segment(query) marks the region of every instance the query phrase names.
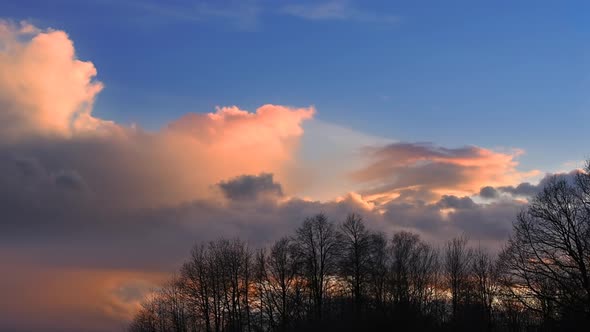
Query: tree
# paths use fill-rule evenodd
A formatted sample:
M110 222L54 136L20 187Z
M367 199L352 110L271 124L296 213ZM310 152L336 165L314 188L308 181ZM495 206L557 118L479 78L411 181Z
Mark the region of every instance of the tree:
M538 313L548 325L557 320L564 324L568 322L582 321L587 324L590 320L590 174L590 164L586 164L586 172L579 172L572 181L562 176L554 176L546 186L518 216L513 228L513 234L501 255L503 280L508 284L512 296L517 299L526 307Z
M301 283L298 277L301 269L301 262L296 253L291 239L285 237L273 243L268 258L268 274L267 278L269 287L271 288L271 299L278 312L280 319L279 325L281 330L286 330L292 317L299 308Z
M477 303L481 313L479 319L483 324L481 325L487 325L487 329L491 330L493 302L497 295L499 286L498 281L498 269L492 257L488 252L481 248L479 248L474 252L472 264L472 272L474 280Z
M459 314L460 306L464 304L468 301L470 294L470 282L469 278L472 259L473 255L471 250L467 247L468 239L463 236L450 240L447 244L444 266L448 285L451 296L452 319L455 324L459 321Z
M390 253L391 261L389 282L391 295L395 306L401 314L406 315L407 318L420 316L425 313L425 306L433 300L435 280L438 271L438 255L436 251L425 242L421 241L419 235L403 231L395 234L391 241Z
M329 281L329 276L333 276L336 270L339 252L338 234L333 223L330 222L324 214L319 214L313 217L305 219L301 227L296 230L296 251L303 261L303 271L309 285L312 300L316 318L321 319L322 315L324 299Z
M159 299L158 297L153 295L145 298L141 305L141 307L137 314L134 317L129 327L129 332L157 332L161 330L158 325L159 321L157 308Z
M340 241L342 248L340 264L340 272L350 287L355 311L358 314L364 299L366 283L369 276L370 252L370 234L366 228L361 217L353 213L348 215L346 219L340 226L340 233L341 237Z
M384 234L380 233L372 233L369 238L370 245L369 248L369 293L379 311L383 312L385 308L386 286L388 274L388 264L389 258L387 244L387 240Z
M204 331L209 332L212 330L211 317L212 306L211 301L211 295L212 295L210 279L209 275L211 271L207 262L209 252L204 245L195 245L191 253L191 257L183 266L181 270L183 281L184 291L188 304L195 309L194 315L196 316L194 326L196 329L199 319L204 323Z

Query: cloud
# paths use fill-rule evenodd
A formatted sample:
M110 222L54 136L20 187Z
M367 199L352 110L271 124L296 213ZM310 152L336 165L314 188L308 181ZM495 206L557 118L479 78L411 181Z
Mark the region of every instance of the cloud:
M498 198L499 197L499 193L498 192L494 187L490 186L487 186L480 189L479 196L483 198L490 199Z
M285 5L280 11L281 13L292 16L308 20L343 20L363 22L386 23L390 24L399 22L399 16L389 15L372 11L362 10L352 5L351 1L343 0L330 0L328 1L316 1Z
M303 126L305 133L301 139L301 147L298 152L299 163L290 171L289 182L280 181L303 197L311 197L324 201L333 199L340 196L344 193L358 191L358 184L351 180L348 174L366 165L366 160L363 155L362 151L365 146L381 146L395 142L392 139L371 135L338 125L331 124L314 118L313 121L306 121Z
M148 132L136 127L129 127L94 117L92 113L92 104L103 86L95 80L96 70L92 63L77 59L72 42L65 32L50 29L42 30L28 24L2 21L0 25L0 150L0 196L7 202L21 206L34 203L50 207L61 199L77 203L72 208L96 206L106 209L130 209L172 206L212 196L210 187L226 179L246 174L270 173L281 182L287 182L289 168L296 163L296 152L303 132L302 123L312 118L315 112L314 107L298 108L276 105L263 105L252 113L234 106L218 107L214 113L189 113L165 126L162 131Z
M498 201L487 204L477 204L468 197L460 197L448 195L432 203L426 203L422 201L414 202L407 202L393 201L383 206L383 217L387 225L395 225L396 229L402 228L419 234L433 243L442 245L445 241L460 234L466 234L472 240L495 251L499 250L503 241L507 238L510 233L514 217L523 206L523 202L512 200L506 200Z
M78 173L74 171L62 171L55 175L55 184L59 187L66 188L72 190L84 190L86 186L85 182Z
M226 198L233 200L256 200L262 197L274 197L274 198L283 196L282 186L278 183L274 182L272 174L266 174L264 173L257 176L249 175L244 175L231 179L227 181L223 181L218 184Z
M440 208L445 209L451 208L452 209L471 209L477 206L476 205L471 198L467 197L459 197L451 195L444 195L437 204Z
M283 8L283 12L290 15L306 19L317 20L326 20L335 19L339 20L346 19L350 16L348 3L344 1L331 1L320 3L296 4L288 5Z
M31 183L24 195L30 196L47 185L48 179L53 176L55 184L88 189L86 198L106 207L139 207L176 204L209 195L209 187L224 179L245 174L273 173L279 180L286 180L288 166L294 162L299 139L303 135L302 122L312 118L315 110L311 108L295 108L277 105L264 105L251 113L235 106L218 108L214 113L190 113L172 122L161 131L148 132L136 127L129 127L94 117L92 113L92 105L103 85L95 80L96 70L92 63L78 60L72 42L64 31L34 29L25 23L16 24L2 21L0 25L0 155L5 165L34 159L34 167L48 176L44 183ZM7 165L6 172L22 172L22 164L20 170ZM14 174L5 173L6 181L13 181Z
M497 187L500 192L508 193L517 196L532 196L536 194L540 189L537 185L534 185L528 182L523 182L525 183L521 183L516 186L507 186Z
M102 83L94 81L96 70L92 63L78 60L75 55L73 44L65 32L50 29L42 31L27 23L17 24L0 20L0 106L2 110L0 114L0 138L5 142L34 134L46 136L70 136L75 132L95 129L109 123L93 118L90 114L95 97L103 87Z
M260 5L258 0L209 1L164 2L155 0L129 0L122 3L118 1L106 0L102 0L101 3L105 3L110 5L125 6L138 10L145 14L149 15L150 23L156 22L162 19L166 21L197 22L220 22L226 25L230 25L245 30L252 30L258 27L261 13L263 9Z
M162 21L175 21L193 23L220 23L226 26L233 26L242 30L257 30L263 23L265 18L280 16L290 16L305 20L320 21L347 21L386 24L395 24L401 21L399 16L362 8L354 4L355 1L347 0L332 0L310 1L288 0L280 3L270 0L245 0L211 1L166 2L151 0L130 0L123 2L118 2L111 0L95 0L102 4L122 6L137 10L149 19L145 21L152 24Z
M215 113L188 115L172 123L164 130L154 133L114 125L118 129L114 134L106 135L91 131L66 137L40 138L33 135L0 147L0 158L6 167L5 173L6 181L13 181L16 175L25 172L41 172L58 177L60 183L64 183L66 173L77 176L75 181L87 188L89 199L95 199L110 207L141 207L176 204L208 196L210 186L222 180L244 174L258 174L271 171L278 179L286 179L290 165L296 163L295 152L302 134L301 123L313 116L314 109L298 109L272 105L265 105L253 113L233 108L221 108ZM33 164L25 164L27 160Z
M487 185L493 186L517 183L528 177L538 174L539 171L521 172L516 169L518 163L516 159L522 152L517 150L507 153L496 152L475 146L469 146L457 148L446 148L427 143L395 143L380 147L368 147L365 151L370 164L351 174L352 179L367 187L362 193L372 195L376 199L385 197L389 199L398 198L403 194L408 198L431 200L445 194L462 195L472 195L478 193L481 187Z
M518 185L506 186L501 186L494 189L499 192L508 194L513 196L529 198L533 197L539 193L554 177L559 177L570 183L574 183L578 174L583 171L578 169L573 170L568 172L554 173L548 173L540 180L538 184L532 184L528 182L519 183Z

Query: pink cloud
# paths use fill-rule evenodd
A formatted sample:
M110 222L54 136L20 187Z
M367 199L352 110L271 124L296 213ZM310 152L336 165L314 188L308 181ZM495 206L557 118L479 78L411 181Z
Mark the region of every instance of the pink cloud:
M76 173L87 186L89 197L109 206L144 207L178 204L211 194L211 186L225 179L245 174L273 173L280 180L285 180L286 173L283 169L293 162L299 139L303 133L302 122L313 117L314 108L295 108L277 105L264 105L251 113L235 106L218 108L214 113L190 113L172 122L162 131L153 133L103 120L92 115L93 102L104 86L95 79L97 72L92 62L77 60L73 43L65 32L56 30L40 30L25 22L17 24L0 21L0 115L0 143L13 151L26 142L32 146L51 145L42 149L46 159L37 161L41 164L51 164L55 169L46 170L50 174L66 171Z
M522 172L517 169L518 163L516 159L524 151L516 150L504 153L474 146L450 149L429 144L411 143L395 143L382 147L367 149L366 154L369 160L368 165L361 169L356 171L351 174L352 179L368 187L363 193L377 200L385 198L389 200L404 196L411 197L411 193L427 201L435 200L446 194L461 195L472 195L478 193L483 186L500 186L517 184L530 177L538 175L539 171Z
M93 80L97 72L92 63L78 60L72 42L64 31L48 30L42 31L25 22L14 24L0 20L0 84L0 103L3 107L0 116L2 131L1 135L6 139L31 135L54 135L67 136L76 130L94 128L102 123L91 116L92 105L96 96L103 88L102 84Z

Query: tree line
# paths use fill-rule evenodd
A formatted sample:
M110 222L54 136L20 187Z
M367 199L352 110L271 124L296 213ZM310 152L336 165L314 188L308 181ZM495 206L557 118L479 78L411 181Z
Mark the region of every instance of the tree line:
M517 331L586 330L590 325L590 162L584 172L580 172L573 180L555 176L517 217L513 225L513 233L499 254L493 254L482 248L472 246L464 235L451 239L441 248L434 247L415 234L404 231L389 235L367 229L361 215L350 214L340 223L331 222L324 213L307 218L294 233L278 240L268 248L254 249L239 239L223 239L195 245L190 256L178 273L164 286L146 298L128 330L132 332L205 332L329 330L386 330L390 329Z

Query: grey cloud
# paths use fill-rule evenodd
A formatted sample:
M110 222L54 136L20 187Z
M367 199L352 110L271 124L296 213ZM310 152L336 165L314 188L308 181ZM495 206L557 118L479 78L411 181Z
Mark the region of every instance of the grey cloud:
M344 0L330 0L326 1L304 1L285 5L279 10L283 14L308 20L344 20L360 22L383 23L388 24L397 23L401 20L398 16L359 8L353 5L352 1Z
M57 173L54 177L55 184L59 187L66 189L75 190L85 190L86 185L82 177L75 171L65 170L66 171L61 171Z
M570 183L576 182L576 177L579 172L578 170L574 170L567 173L546 174L540 181L539 183L535 185L528 182L521 183L516 186L504 186L496 188L498 191L509 194L515 196L532 197L539 193L554 177L557 177L565 180Z
M500 197L498 191L494 188L490 186L485 186L487 187L482 187L480 190L479 196L483 198L491 199Z
M431 204L423 203L417 203L413 204L407 203L393 202L386 205L384 219L386 224L395 225L418 233L435 243L442 243L448 239L464 233L473 240L480 241L497 250L510 233L513 221L519 210L523 207L522 203L514 201L504 201L487 204L477 204L467 197L445 196L440 201ZM443 211L447 208L453 208L453 211Z
M44 173L45 171L38 161L37 159L31 158L14 158L14 163L21 172L22 176L33 177L38 177Z
M264 173L257 176L255 175L244 175L225 181L220 182L218 185L225 197L231 200L255 200L264 197L279 197L283 196L283 193L281 185L273 181L273 174Z
M222 236L230 237L239 236L255 244L264 244L290 232L307 216L322 212L340 222L349 211L364 214L371 228L388 232L405 229L442 238L453 236L459 232L471 232L495 241L501 241L506 233L506 217L515 213L514 205L480 205L465 197L446 196L433 203L436 198L421 175L435 182L437 177L446 178L460 171L447 173L444 165L426 164L410 170L401 169L402 175L422 181L426 187L414 189L400 189L398 199L382 206L383 214L367 210L362 204L351 199L338 202L315 202L293 199L280 203L275 199L282 196L281 184L275 181L272 174L245 175L219 182L218 187L228 200L220 203L200 197L183 204L147 205L120 204L116 202L134 200L146 191L155 196L167 195L157 183L149 182L150 168L141 156L128 156L128 148L102 141L78 139L80 140L23 143L9 148L0 148L0 246L33 252L33 256L48 257L63 264L93 264L119 267L142 266L157 269L173 269L196 241L213 239ZM472 148L450 150L418 145L402 144L387 148L399 151L400 155L422 154L463 156L472 154ZM456 208L445 217L440 209ZM494 215L501 215L499 224L494 224ZM399 179L401 184L412 183L407 179ZM140 177L135 172L144 172Z
M441 208L468 209L472 209L478 206L473 201L470 197L459 197L451 195L444 195L436 205Z
M56 264L87 265L121 268L145 268L161 270L173 270L188 252L194 243L218 238L239 236L255 246L264 245L293 231L305 217L322 212L326 213L334 221L341 222L348 213L355 212L363 214L370 228L388 233L403 229L443 240L462 232L472 233L492 241L503 241L509 229L507 219L513 218L517 212L516 203L488 205L477 204L467 197L446 196L436 203L429 204L422 201L410 202L394 201L383 206L384 214L368 209L360 203L352 199L335 202L319 202L291 199L287 201L238 199L221 202L200 199L189 203L165 207L130 209L105 209L93 195L57 195L46 187L39 187L36 195L10 195L0 194L0 206L3 216L0 226L0 247L17 249ZM226 188L232 197L240 197L267 192L277 194L281 185L272 180L271 174L257 176L245 176L226 182ZM445 217L440 211L447 208L457 209Z
M538 185L533 185L527 182L523 182L516 186L506 186L500 187L497 189L501 192L502 192L517 196L533 196L539 192L540 191L542 187Z

